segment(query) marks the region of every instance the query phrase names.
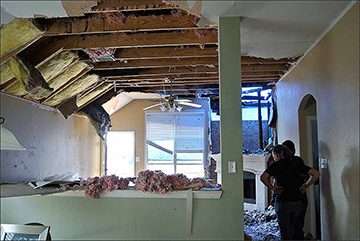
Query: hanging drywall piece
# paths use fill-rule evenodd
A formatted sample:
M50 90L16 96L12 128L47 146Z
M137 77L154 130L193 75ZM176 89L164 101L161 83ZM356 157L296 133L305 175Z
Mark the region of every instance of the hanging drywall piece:
M81 109L79 113L82 114L86 115L89 119L91 124L92 124L100 138L103 140L105 140L107 134L110 130L112 126L111 127L111 122L109 114L108 114L102 106L94 103L92 103Z
M98 0L82 0L84 1L78 0L73 1L69 0L62 0L62 4L66 12L69 17L84 16L84 13L86 13L92 9L92 7L96 6L98 4Z
M76 104L76 95L61 105L58 109L64 117L66 119L74 113L76 113L79 109L77 105Z
M37 39L41 36L43 32L41 31L28 19L17 18L11 22L5 25L1 26L1 31L0 35L1 41L1 58L10 53L16 50L20 47Z
M21 91L26 90L26 92L30 93L35 96L42 98L53 91L53 89L49 87L48 83L45 80L39 71L33 66L25 60L17 56L15 56L9 60L9 67L11 70L13 75L18 79L19 83L16 85L24 87L17 90ZM16 92L15 88L15 94L20 95Z

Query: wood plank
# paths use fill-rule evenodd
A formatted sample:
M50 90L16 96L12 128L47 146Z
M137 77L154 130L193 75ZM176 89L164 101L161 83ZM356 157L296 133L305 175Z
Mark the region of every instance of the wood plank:
M120 48L115 51L114 57L119 60L124 59L130 60L135 59L145 59L170 58L201 57L215 57L218 55L216 46L205 46L203 49L197 46L189 46L185 47L181 46L179 47L165 47L143 48Z
M143 68L166 67L176 67L181 66L212 65L217 65L218 59L217 57L209 57L199 58L194 58L171 59L159 59L155 61L153 60L130 60L125 62L121 61L114 61L100 62L95 65L94 70L102 70L115 69L138 68Z
M129 11L157 10L164 9L174 9L174 6L173 6L166 4L160 0L138 0L135 2L132 0L110 0L112 1L106 0L108 1L103 1L98 3L98 5L94 7L89 11L86 13L107 12Z
M47 36L69 35L86 34L109 33L136 31L143 32L141 31L167 30L194 29L198 29L197 25L193 21L195 16L189 15L184 15L180 18L172 15L142 16L134 17L125 17L125 23L109 21L109 16L105 15L105 14L98 18L83 17L61 18L50 19L42 20L42 24L47 27L45 34Z
M81 37L73 38L76 36L64 36L62 40L66 43L63 49L74 50L80 50L84 48L94 48L107 47L116 48L125 47L129 48L138 47L165 46L199 45L202 44L217 44L217 34L211 32L200 38L196 35L194 30L188 30L185 32L165 32L141 34L142 33L132 34L119 33L113 34L93 35L81 35Z
M128 87L139 87L144 88L142 87L161 86L165 86L169 87L170 85L169 83L165 83L161 81L157 82L139 82L133 83L135 82L127 83L117 83L116 86L117 87L123 88ZM200 81L175 81L177 82L172 85L174 86L193 85L213 84L215 84L219 82L219 80L202 80Z
M146 77L148 76L142 77L133 77L123 78L119 77L118 79L115 78L111 79L107 79L106 82L125 82L144 81L161 81L165 78L169 78L169 76L164 76L158 75L160 76L150 77ZM180 80L193 80L212 79L218 79L218 75L214 74L215 75L208 75L204 74L202 75L200 74L198 75L194 74L196 75L182 76L184 75L178 76L172 76L171 79L172 77L175 81Z
M72 78L60 87L54 91L46 98L42 100L41 99L41 103L46 102L48 100L52 98L59 93L64 90L73 83L77 80L79 79L91 70L91 67L87 67L89 68L86 68L77 75Z

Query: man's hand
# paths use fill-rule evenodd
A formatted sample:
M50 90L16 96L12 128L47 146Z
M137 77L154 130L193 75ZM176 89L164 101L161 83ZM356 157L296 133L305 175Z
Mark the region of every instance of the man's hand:
M309 186L309 185L305 183L306 184L304 184L299 188L302 193L305 193L307 189Z
M273 190L275 194L281 194L284 190L284 188L280 186L274 186Z

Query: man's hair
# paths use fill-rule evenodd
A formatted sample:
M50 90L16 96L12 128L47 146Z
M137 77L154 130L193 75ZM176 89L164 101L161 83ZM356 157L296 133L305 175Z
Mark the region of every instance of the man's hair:
M281 159L290 159L292 155L292 154L291 150L287 147L283 145L276 145L272 150L272 152L279 154Z
M295 152L295 144L290 140L284 140L286 141L282 142L282 146L283 145L290 149L294 156Z

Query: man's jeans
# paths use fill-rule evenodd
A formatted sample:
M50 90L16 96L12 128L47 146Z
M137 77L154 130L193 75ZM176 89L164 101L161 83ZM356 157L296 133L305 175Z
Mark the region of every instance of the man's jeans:
M302 209L300 213L295 222L295 239L298 240L304 240L304 231L303 231L305 219L306 212L308 204L308 201L306 193L302 195L302 201L301 199L302 205Z
M277 215L278 221L280 228L281 234L281 238L284 240L295 240L295 222L300 213L302 209L302 203L301 201L293 202L280 202L277 200L275 200L275 211Z

